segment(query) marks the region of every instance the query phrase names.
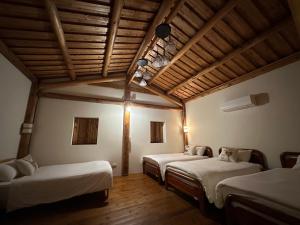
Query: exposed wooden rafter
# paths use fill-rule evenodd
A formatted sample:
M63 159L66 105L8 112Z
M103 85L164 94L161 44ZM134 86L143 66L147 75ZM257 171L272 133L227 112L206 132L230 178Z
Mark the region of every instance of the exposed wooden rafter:
M124 0L115 0L113 3L113 7L111 19L110 24L109 33L107 43L104 60L103 71L103 76L106 77L108 69L111 59L113 48L117 33L118 25L120 20L121 12L122 9L124 4Z
M195 75L187 79L181 83L170 90L169 89L168 94L171 94L185 85L193 81L217 68L219 66L227 62L238 55L247 50L251 48L269 37L274 33L277 32L285 27L290 23L292 22L292 18L289 18L284 21L274 26L268 30L261 33L261 34L246 42L240 47L235 49L231 52L221 59L215 62L206 68L202 70Z
M112 76L100 78L95 79L83 80L70 81L66 81L51 83L40 83L39 88L40 89L49 89L62 87L71 86L75 86L85 84L93 84L106 83L119 81L123 81L127 78L123 75L119 76Z
M17 68L29 79L33 82L36 82L37 80L35 76L30 72L19 58L10 50L2 40L0 40L0 50L1 54L2 54Z
M183 104L181 100L176 98L172 96L167 95L165 92L156 87L151 86L147 85L147 86L143 87L147 90L163 98L168 101L181 107L183 106ZM138 85L140 84L135 80L133 80L133 84L134 83Z
M289 6L291 10L295 23L295 24L297 28L299 36L300 34L300 1L298 0L288 0Z
M297 61L300 60L300 52L297 52L290 55L272 63L266 65L260 68L254 70L250 72L228 81L208 90L200 93L185 100L184 101L186 102L194 99L200 97L202 97L215 92L231 86L242 82L250 79L264 74L273 70L284 66Z
M165 17L169 14L172 7L174 3L174 0L164 0L162 2L158 12L155 17L144 38L133 60L132 61L127 73L130 76L128 81L130 84L133 80L134 76L133 77L133 72L136 67L136 63L138 59L142 56L147 49L149 44L150 44L155 34L155 30L158 25L164 21Z
M63 54L66 65L68 69L68 72L72 80L74 80L76 79L76 75L74 71L74 67L70 56L66 42L64 33L60 19L58 13L55 3L54 4L53 0L45 0L46 7L49 15L50 17L51 23L54 30L59 43L59 45Z
M216 23L229 13L237 4L238 0L230 0L227 4L212 17L198 32L194 35L192 39L189 40L171 60L169 64L165 66L156 74L153 77L149 82L149 84L150 84L161 75L171 66L179 59L195 44L210 30L214 27Z

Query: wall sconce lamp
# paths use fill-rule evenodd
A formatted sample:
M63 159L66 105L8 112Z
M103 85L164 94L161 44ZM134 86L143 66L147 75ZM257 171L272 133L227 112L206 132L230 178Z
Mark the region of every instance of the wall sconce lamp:
M183 126L183 132L185 133L189 133L189 127L187 126Z
M127 106L126 109L127 112L131 112L131 107L129 106Z

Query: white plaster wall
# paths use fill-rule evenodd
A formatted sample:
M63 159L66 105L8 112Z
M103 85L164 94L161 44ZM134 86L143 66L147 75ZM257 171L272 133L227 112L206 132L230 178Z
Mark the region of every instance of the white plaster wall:
M300 87L300 77L299 73L300 67L300 62L296 62L263 75L207 96L205 97L196 99L187 103L187 121L190 128L189 138L191 144L203 144L211 146L216 154L219 147L224 146L251 148L259 149L266 155L270 167L280 167L280 163L279 156L282 151L300 151ZM219 107L226 101L230 100L251 94L260 94L267 93L269 98L269 102L260 106L233 112L222 112Z
M20 137L20 127L23 122L27 105L27 102L30 90L31 85L31 81L27 78L16 68L2 55L0 53L0 107L1 105L0 112L0 160L15 158L17 154Z
M31 152L40 165L58 164L65 163L81 162L93 160L106 160L117 163L117 167L114 171L114 175L120 175L121 170L122 140L122 134L123 106L119 105L79 102L75 101L41 98L38 106L34 132L32 137ZM182 138L180 131L180 111L170 110L145 109L136 107L131 107L131 136L132 150L130 154L130 173L142 172L141 156L145 154L149 154L169 152L178 152L183 150ZM98 145L71 145L73 122L74 116L87 117L99 117ZM160 144L150 144L150 120L159 121L166 121L166 143Z

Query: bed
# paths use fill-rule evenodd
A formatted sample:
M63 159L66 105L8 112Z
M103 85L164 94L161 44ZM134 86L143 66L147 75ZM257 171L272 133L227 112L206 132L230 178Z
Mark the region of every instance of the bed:
M192 155L186 155L183 153L158 154L154 155L149 155L143 156L143 173L155 177L161 184L165 181L165 176L166 164L171 162L178 161L186 161L204 159L208 158L213 156L212 150L209 146L204 146L206 149L203 155L204 156ZM198 147L202 147L200 146L195 146Z
M259 150L245 149L239 149L242 150L251 150L251 157L249 162L243 162L233 163L220 161L216 158L213 158L199 161L181 162L175 162L167 164L167 168L165 176L165 183L166 189L172 187L179 191L184 193L187 195L192 197L198 201L200 210L202 213L206 213L206 208L207 202L214 203L215 199L215 188L218 182L229 177L237 176L247 174L255 173L260 171L266 169L265 159L263 154ZM221 153L222 149L221 147L218 153Z
M17 178L9 182L0 182L0 204L8 212L21 208L29 207L41 204L55 202L71 198L77 196L90 193L100 192L103 197L101 200L107 200L109 190L112 186L112 169L108 161L93 161L89 162L68 164L45 166L39 167L33 175Z
M296 169L291 169L295 164L300 152L285 152L281 154L282 168L278 168L253 175L233 178L225 180L218 184L217 191L220 195L219 209L225 203L226 220L228 225L242 225L259 224L274 225L285 224L296 225L300 224L300 168Z

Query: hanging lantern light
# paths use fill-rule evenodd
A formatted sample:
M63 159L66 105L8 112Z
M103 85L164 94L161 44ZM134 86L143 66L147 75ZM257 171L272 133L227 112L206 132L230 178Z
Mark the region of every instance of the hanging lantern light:
M142 71L140 70L136 70L134 74L135 77L139 78L143 76L142 73Z
M147 86L147 82L143 79L142 79L139 84L142 88L143 87Z

